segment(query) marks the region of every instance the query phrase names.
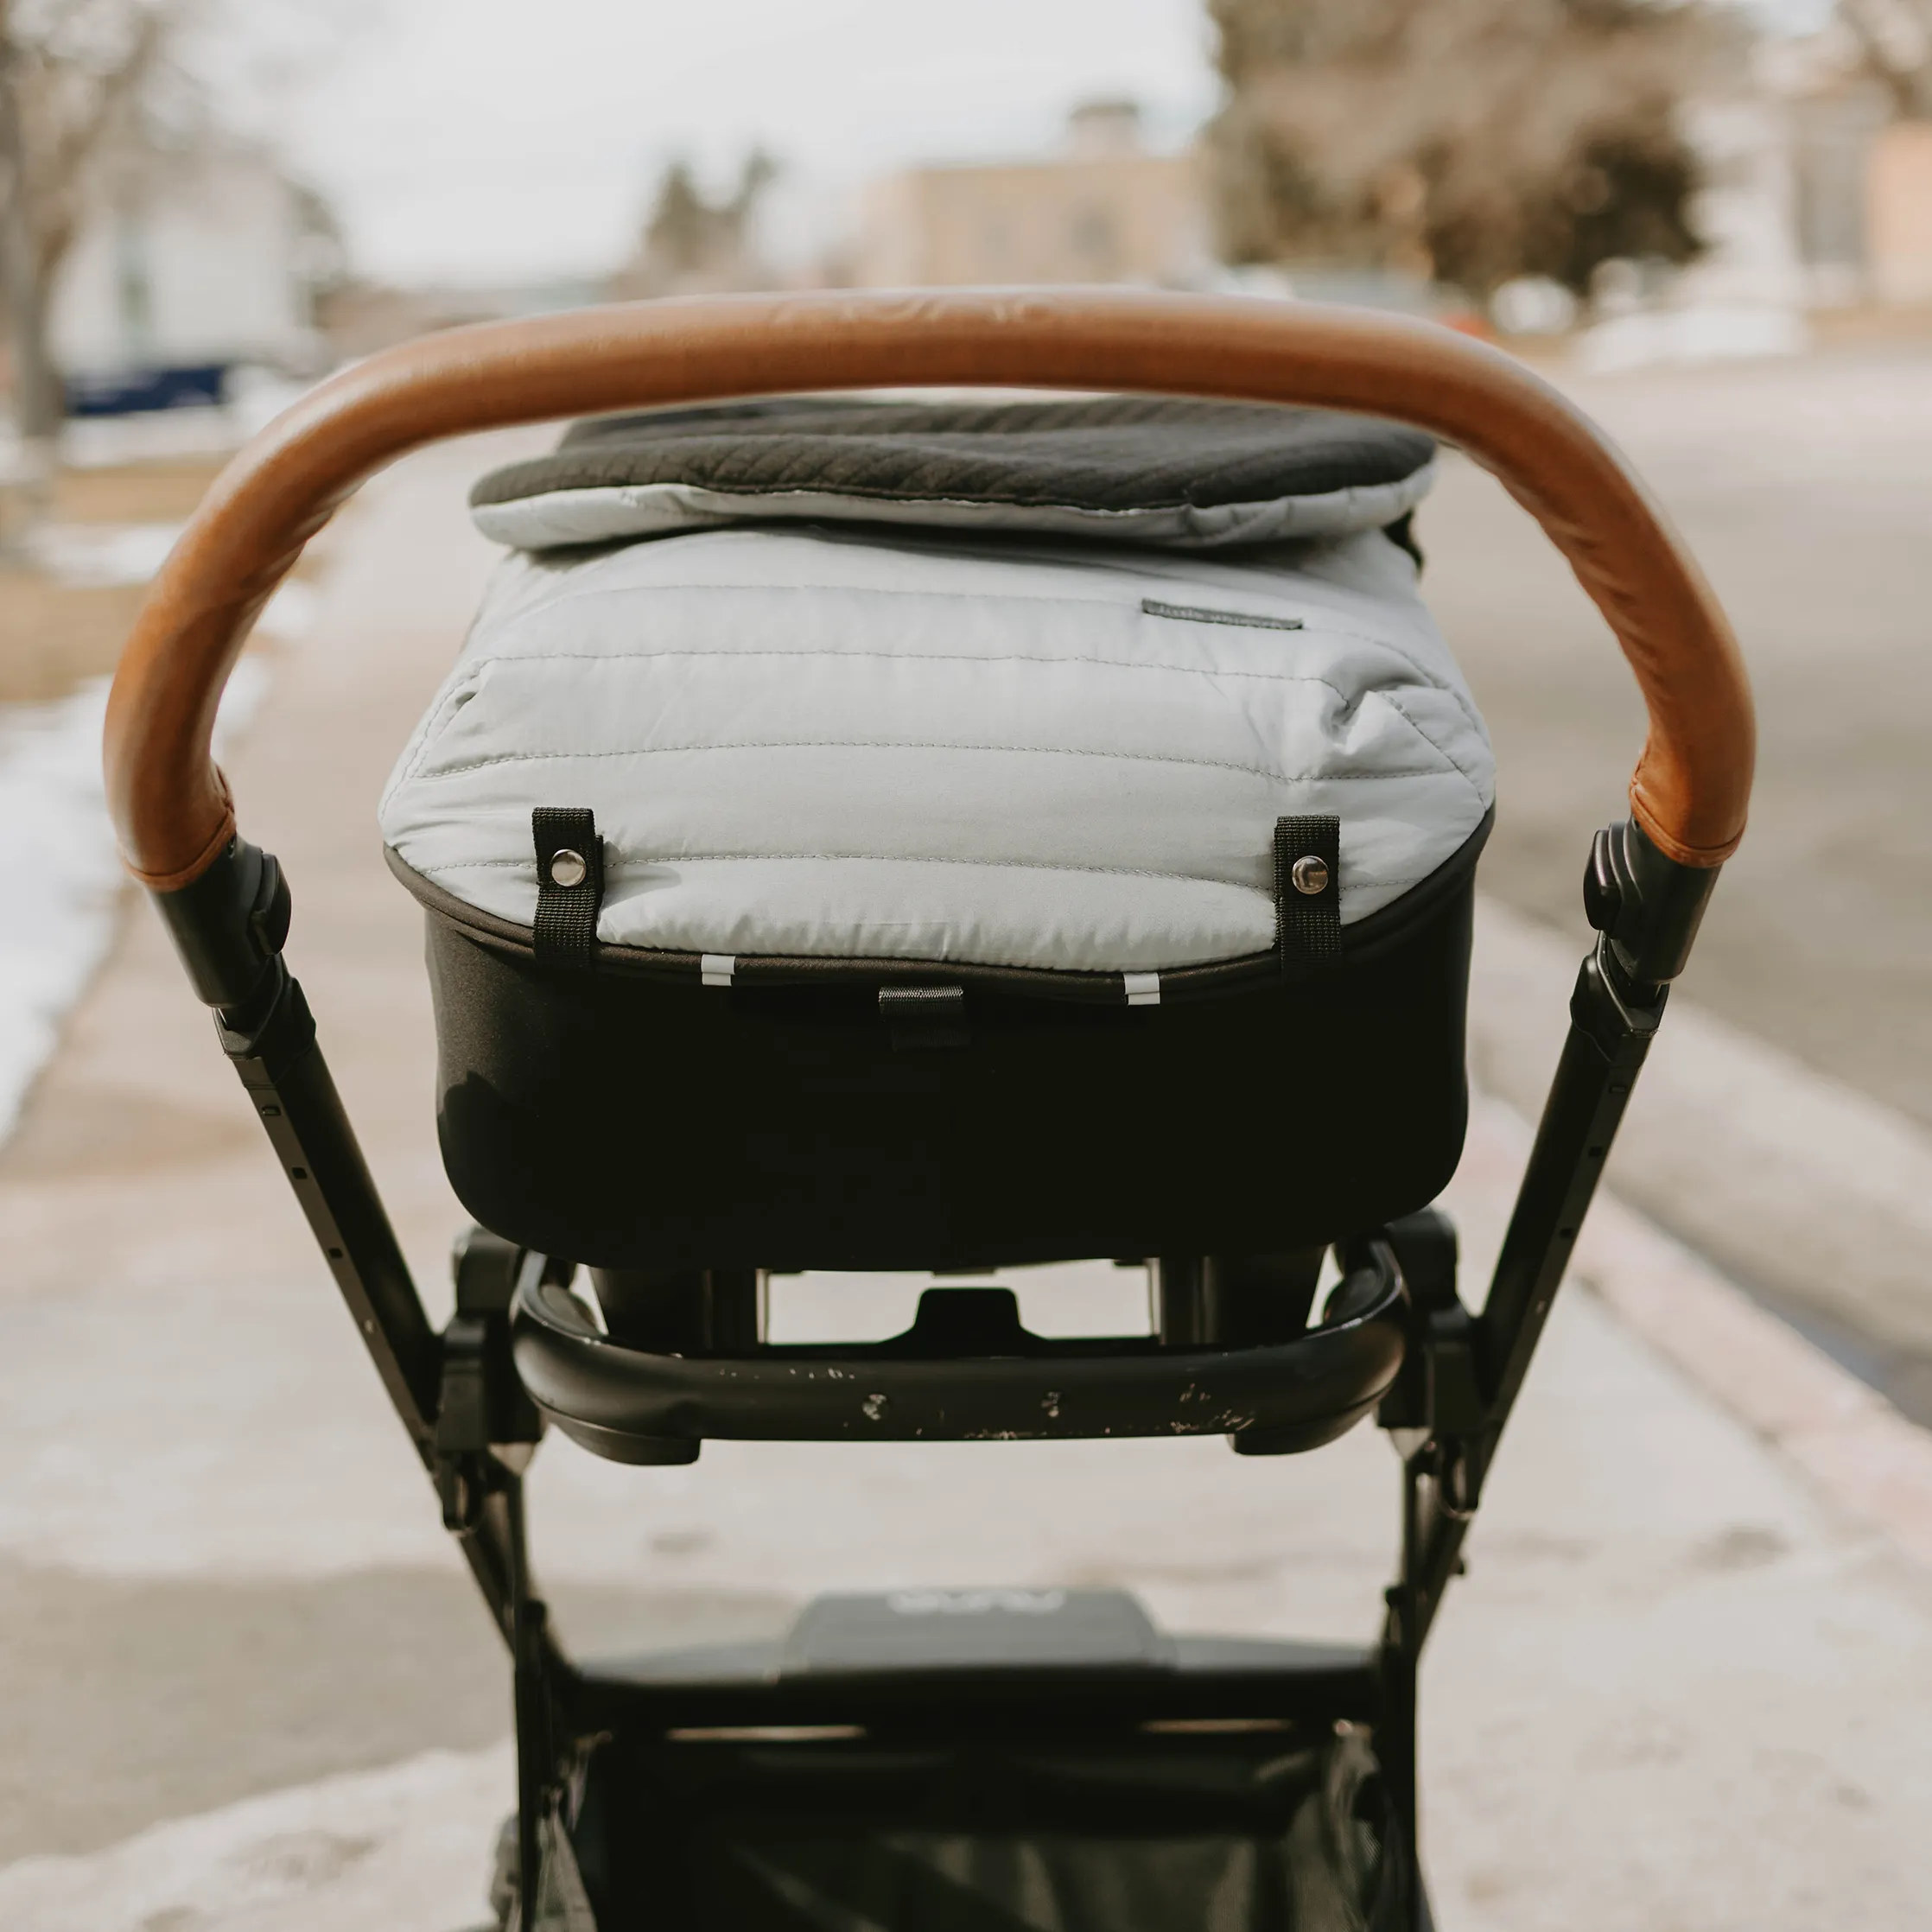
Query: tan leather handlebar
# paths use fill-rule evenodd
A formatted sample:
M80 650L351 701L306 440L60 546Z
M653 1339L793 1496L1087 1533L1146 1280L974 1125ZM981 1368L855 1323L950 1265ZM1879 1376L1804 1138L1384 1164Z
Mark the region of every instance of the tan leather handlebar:
M397 454L434 440L499 426L657 404L809 390L970 384L1159 392L1315 405L1398 418L1442 435L1497 475L1560 550L1618 639L1649 708L1649 734L1630 787L1633 815L1661 850L1686 865L1714 867L1735 848L1744 827L1754 756L1754 714L1739 651L1713 594L1620 455L1578 410L1509 357L1435 325L1379 314L1246 300L1109 290L852 293L666 300L456 329L402 344L343 372L308 394L241 450L211 488L150 588L117 673L106 716L107 795L130 871L156 890L184 887L212 864L235 829L229 793L209 749L218 699L251 625L305 543L359 484Z

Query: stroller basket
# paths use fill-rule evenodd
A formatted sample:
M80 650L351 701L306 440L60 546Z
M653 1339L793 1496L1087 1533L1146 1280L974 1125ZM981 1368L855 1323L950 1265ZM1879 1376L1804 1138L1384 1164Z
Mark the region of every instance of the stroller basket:
M1095 292L676 301L453 332L379 355L328 382L250 445L213 490L152 588L109 704L108 790L131 869L151 889L511 1652L519 1783L496 1888L503 1926L569 1932L715 1924L1424 1929L1432 1919L1415 1855L1417 1666L1613 1137L1721 864L1741 836L1753 748L1749 692L1722 614L1616 455L1583 418L1508 359L1420 322L1277 304ZM550 1425L616 1462L689 1463L708 1438L861 1442L1222 1433L1246 1454L1312 1450L1373 1413L1401 1456L1401 1558L1376 1640L1357 1650L1166 1635L1121 1592L912 1592L810 1604L785 1641L584 1662L564 1654L530 1567L522 1473ZM391 865L427 911L446 1168L478 1225L457 1247L454 1319L432 1327L345 1116L284 948L292 900L276 861L241 838L208 746L216 701L249 623L303 542L364 475L413 443L495 425L644 409L580 426L554 453L486 479L473 511L511 554L381 804ZM1494 797L1481 720L1419 600L1414 527L1433 448L1437 434L1498 473L1570 561L1632 664L1651 719L1626 818L1597 836L1585 878L1593 944L1502 1254L1479 1313L1459 1297L1454 1230L1431 1204L1461 1152L1471 894ZM916 1320L883 1343L782 1345L762 1313L774 1272L930 1269ZM1027 1329L997 1269L1097 1256L1148 1270L1152 1332L1065 1341ZM1060 391L1028 404L809 400L823 391L967 384Z
M1405 1872L1369 1729L1377 1700L1372 1652L1289 1643L1164 1637L1124 1592L914 1592L818 1599L781 1643L706 1647L608 1667L594 1715L626 1745L590 1761L579 1810L601 1854L582 1869L588 1899L614 1919L609 1902L649 1892L674 1922L795 1926L800 1904L881 1925L1032 1924L1045 1923L1114 1932L1176 1932L1278 1923L1288 1897L1303 1932L1395 1924ZM963 1733L959 1713L969 1696L979 1716Z

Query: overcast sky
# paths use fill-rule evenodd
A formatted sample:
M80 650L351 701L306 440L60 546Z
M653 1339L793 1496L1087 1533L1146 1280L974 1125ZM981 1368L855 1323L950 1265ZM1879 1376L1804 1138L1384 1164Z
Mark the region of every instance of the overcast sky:
M1156 140L1178 143L1212 107L1216 95L1203 0L348 0L340 38L278 102L276 134L344 219L359 271L400 282L601 273L623 255L663 162L682 153L721 181L753 143L762 143L787 168L772 213L798 255L817 245L864 177L899 162L1032 153L1054 143L1069 105L1096 94L1129 94L1144 102Z
M1129 94L1144 104L1156 144L1179 144L1213 108L1217 92L1204 0L236 0L239 19L257 32L277 17L297 76L273 91L269 131L338 208L359 272L402 283L601 275L625 255L662 165L682 153L721 183L753 143L763 143L785 167L768 207L782 258L809 259L847 222L859 183L899 162L1022 156L1052 147L1071 105L1097 94ZM1817 25L1831 0L1738 0L1757 16L1791 29Z

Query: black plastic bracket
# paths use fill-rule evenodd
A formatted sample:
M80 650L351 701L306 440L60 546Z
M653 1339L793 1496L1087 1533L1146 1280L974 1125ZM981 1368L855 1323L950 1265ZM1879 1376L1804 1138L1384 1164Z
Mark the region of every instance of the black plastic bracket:
M434 1433L435 1474L446 1528L456 1532L473 1529L496 1478L491 1458L507 1467L521 1463L518 1452L541 1439L543 1421L516 1376L510 1347L510 1309L521 1274L530 1268L541 1274L543 1261L477 1227L458 1239L453 1257L457 1308L442 1336L442 1380Z
M1719 868L1687 867L1660 852L1633 819L1597 833L1585 880L1585 911L1592 926L1606 937L1617 965L1637 988L1649 988L1675 978L1683 970L1715 884Z
M205 873L184 888L152 894L200 999L212 1007L238 1011L256 1003L289 931L292 905L287 881L276 858L236 837Z
M1410 1298L1409 1333L1402 1370L1376 1413L1379 1425L1389 1432L1407 1465L1434 1484L1439 1507L1466 1518L1478 1502L1483 1464L1478 1443L1490 1415L1479 1374L1477 1323L1460 1300L1457 1285L1458 1242L1453 1223L1433 1207L1392 1224L1389 1237L1402 1268Z

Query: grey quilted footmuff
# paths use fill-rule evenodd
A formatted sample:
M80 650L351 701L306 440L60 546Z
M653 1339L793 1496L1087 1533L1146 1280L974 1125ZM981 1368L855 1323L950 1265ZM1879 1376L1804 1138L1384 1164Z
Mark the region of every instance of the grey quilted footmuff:
M1433 474L1429 439L1376 422L1262 407L1109 398L1097 401L957 405L794 401L582 424L554 454L486 477L473 496L478 526L511 545L461 654L402 758L381 804L382 829L402 874L493 921L530 929L539 895L531 815L540 807L588 808L604 844L600 943L677 955L910 960L1089 973L1159 972L1266 955L1278 936L1273 830L1284 814L1338 817L1342 927L1376 914L1478 843L1493 803L1493 763L1480 715L1420 596L1407 519Z

